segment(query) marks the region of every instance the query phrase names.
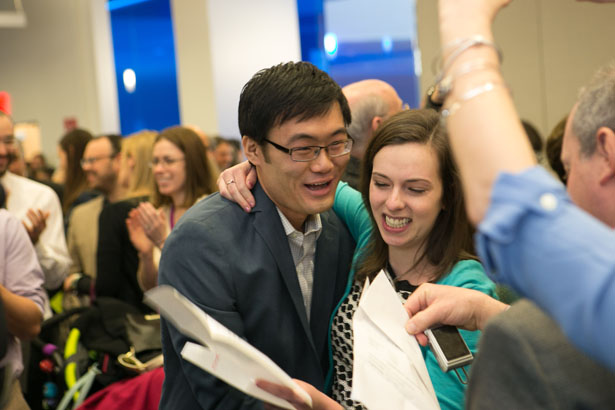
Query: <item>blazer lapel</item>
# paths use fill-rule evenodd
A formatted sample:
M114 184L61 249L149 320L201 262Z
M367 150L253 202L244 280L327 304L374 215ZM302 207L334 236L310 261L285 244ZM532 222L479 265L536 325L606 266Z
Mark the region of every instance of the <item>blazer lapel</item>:
M328 212L321 213L322 231L317 243L314 267L314 276L310 324L313 337L315 341L319 341L316 350L319 355L322 353L328 339L329 323L331 314L331 310L338 301L333 301L337 276L337 270L339 227L330 222Z
M293 302L296 311L300 319L302 326L316 354L316 351L313 340L312 334L305 310L304 303L292 255L284 229L276 208L272 201L263 190L258 182L252 192L255 198L256 205L251 212L255 212L254 227L270 250L276 262L279 271Z

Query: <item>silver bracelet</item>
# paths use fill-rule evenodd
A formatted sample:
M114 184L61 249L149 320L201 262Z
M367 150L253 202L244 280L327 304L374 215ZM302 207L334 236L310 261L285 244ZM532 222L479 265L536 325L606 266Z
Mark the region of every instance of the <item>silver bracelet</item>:
M442 126L446 126L447 120L458 111L461 107L463 103L475 98L481 95L495 90L500 87L502 87L508 90L508 88L506 84L502 82L498 83L488 82L484 84L475 88L471 89L464 94L461 98L445 108L441 112L441 122Z
M445 61L442 62L442 68L436 78L436 83L439 83L445 75L448 70L459 56L469 49L478 46L485 46L492 47L497 52L500 63L502 62L503 56L499 47L493 42L480 35L475 35L468 38L458 40L447 46L443 50L442 55L444 51L450 48L455 48Z
M496 70L499 66L486 60L480 60L477 62L472 61L463 65L457 70L453 73L444 77L440 82L436 84L438 89L440 99L444 101L448 95L452 92L453 88L454 80L467 74L484 69L492 68Z

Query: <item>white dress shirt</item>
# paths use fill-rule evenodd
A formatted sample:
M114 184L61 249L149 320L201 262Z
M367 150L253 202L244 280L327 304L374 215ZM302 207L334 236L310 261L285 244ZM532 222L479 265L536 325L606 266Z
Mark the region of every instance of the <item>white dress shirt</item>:
M319 214L310 215L305 222L305 232L297 231L277 207L289 244L294 262L308 320L310 320L311 302L312 296L314 263L316 247L316 243L322 230L322 224Z

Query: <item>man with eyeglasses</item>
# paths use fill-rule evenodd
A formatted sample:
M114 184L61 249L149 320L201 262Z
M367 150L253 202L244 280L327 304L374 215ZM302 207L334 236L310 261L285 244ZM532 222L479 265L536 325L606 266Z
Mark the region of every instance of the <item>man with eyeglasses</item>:
M71 214L67 236L68 247L72 261L68 278L64 282L64 291L72 290L79 294L89 295L91 282L88 278L81 280L85 276L95 278L97 274L98 219L104 205L119 200L123 189L118 182L120 163L121 137L117 135L102 135L94 138L87 143L82 160L81 165L85 173L89 188L101 192L101 195L75 207Z
M67 274L70 263L70 258L67 250L61 206L58 197L52 189L42 184L12 173L8 171L9 164L15 156L16 142L14 134L14 124L12 118L5 113L0 111L0 181L7 193L6 209L22 221L35 248L38 259L45 276L44 287L49 290L54 290L60 287Z
M328 341L330 316L344 292L354 247L354 243L347 229L331 210L336 188L348 160L352 142L345 129L351 118L347 102L339 86L325 73L307 62L281 64L258 72L243 88L239 104L239 124L245 154L256 170L259 180L252 190L256 203L249 213L217 194L211 195L188 210L165 243L159 269L159 283L171 285L209 314L267 355L291 376L305 380L324 391L326 374L329 368ZM162 320L162 337L165 360L165 379L160 409L198 408L213 409L262 408L262 403L245 395L182 359L181 351L187 339L166 320ZM231 179L224 182L232 186L236 182Z

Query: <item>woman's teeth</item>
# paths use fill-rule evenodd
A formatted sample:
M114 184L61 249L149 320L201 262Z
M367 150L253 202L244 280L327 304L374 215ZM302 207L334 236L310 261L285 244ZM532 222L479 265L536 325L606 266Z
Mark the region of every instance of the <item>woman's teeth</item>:
M396 218L390 217L385 215L385 222L389 227L396 228L401 228L408 224L411 220L410 218Z

